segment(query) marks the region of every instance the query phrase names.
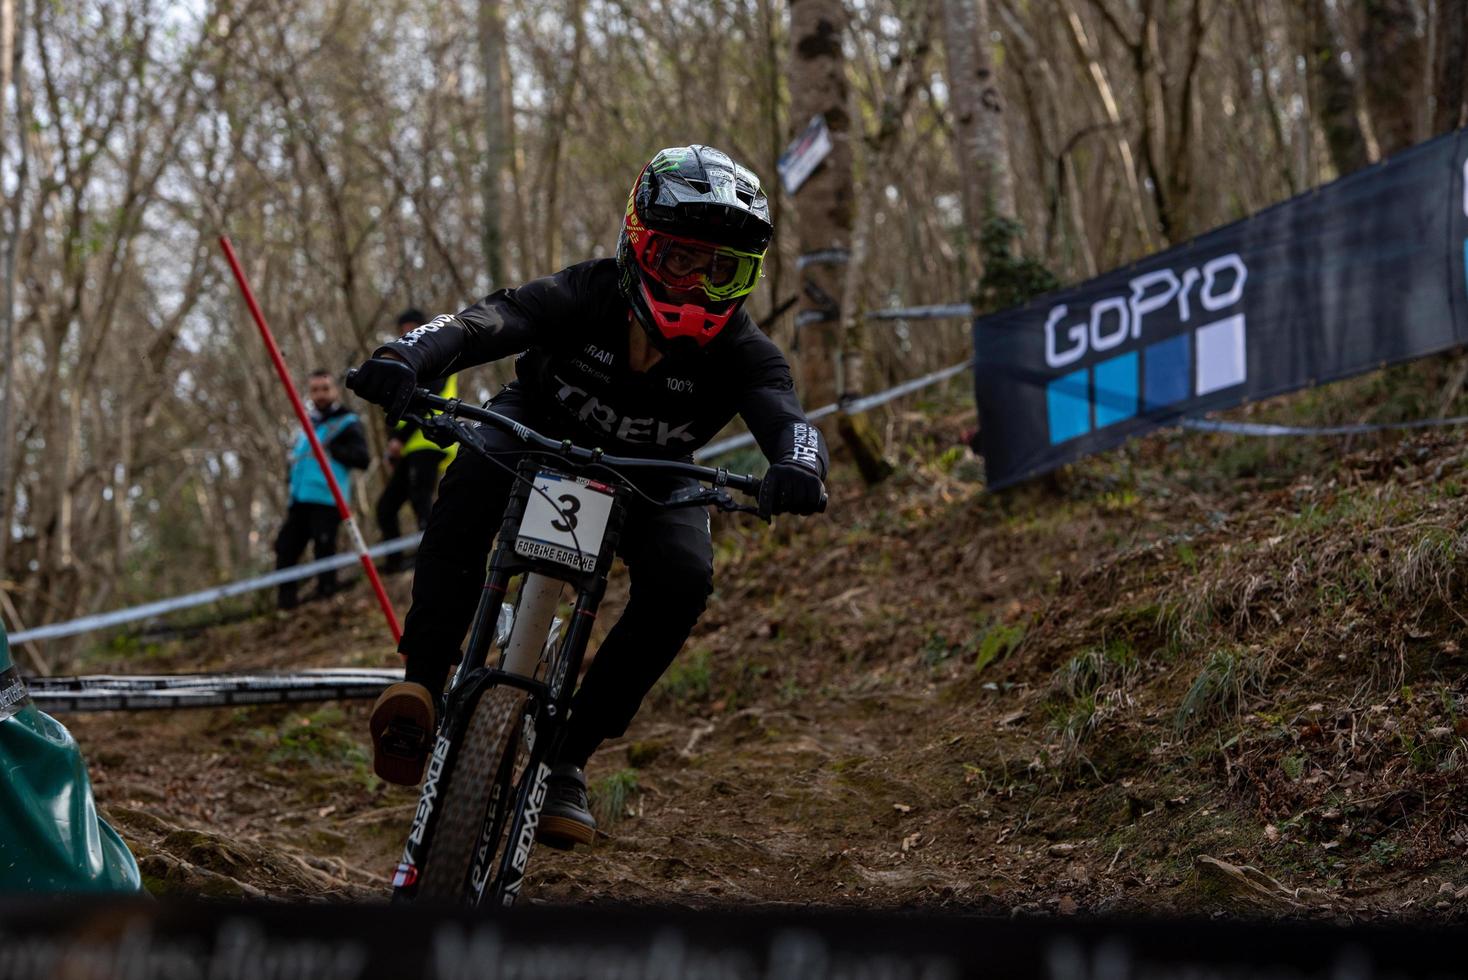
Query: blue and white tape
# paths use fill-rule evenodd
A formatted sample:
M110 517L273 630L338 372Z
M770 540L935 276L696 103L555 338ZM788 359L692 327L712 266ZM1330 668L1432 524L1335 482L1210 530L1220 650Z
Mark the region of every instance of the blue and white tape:
M1312 427L1200 419L1184 419L1181 423L1182 427L1194 431L1262 437L1299 437L1352 435L1446 427L1468 424L1468 415L1392 423L1352 424Z
M358 564L361 558L355 553L343 553L338 555L216 587L142 605L21 631L8 637L11 644L59 638L102 629L215 602L227 598L311 577L322 572ZM374 558L414 549L423 536L420 532L373 546L367 553Z
M881 392L855 399L844 405L845 414L858 414L887 403L903 396L941 382L973 368L972 362L966 361L905 382ZM694 458L701 462L755 444L753 434L744 433L709 444L694 454ZM807 419L814 421L834 414L844 409L840 404L832 403L813 410L807 413Z

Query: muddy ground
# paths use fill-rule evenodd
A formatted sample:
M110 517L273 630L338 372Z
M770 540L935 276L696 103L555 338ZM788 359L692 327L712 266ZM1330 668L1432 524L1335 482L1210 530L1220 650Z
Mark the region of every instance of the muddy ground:
M987 495L959 435L972 413L953 400L887 419L900 472L870 492L842 464L826 519L782 523L772 534L749 520L718 521L718 590L697 632L627 735L597 754L590 774L605 834L595 847L567 855L538 849L525 895L538 902L905 906L1015 912L1205 912L1345 918L1461 918L1468 905L1468 692L1464 594L1468 448L1453 434L1309 447L1167 432L1016 491ZM169 894L383 899L416 796L370 775L364 703L64 717L89 755L99 801L139 855L150 889ZM162 644L117 643L88 655L80 669L183 670L396 664L367 588L342 597ZM602 620L616 614L626 593L619 576ZM407 607L407 575L391 582L400 611Z

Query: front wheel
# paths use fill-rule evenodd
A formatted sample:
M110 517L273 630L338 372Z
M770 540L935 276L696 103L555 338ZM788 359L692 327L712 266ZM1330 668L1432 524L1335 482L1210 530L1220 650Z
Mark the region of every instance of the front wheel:
M443 786L435 827L420 862L417 893L421 898L473 903L483 884L472 880L476 868L484 876L493 865L506 813L512 802L511 788L520 726L527 698L526 692L513 687L497 686L487 689L479 698L459 744L453 768Z

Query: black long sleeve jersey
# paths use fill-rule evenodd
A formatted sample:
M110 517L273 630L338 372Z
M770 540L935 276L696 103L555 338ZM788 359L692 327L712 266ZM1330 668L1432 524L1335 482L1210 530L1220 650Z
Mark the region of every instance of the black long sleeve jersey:
M616 262L610 258L585 262L514 288L498 290L457 315L445 314L377 350L396 352L424 379L516 354L516 386L545 412L553 436L600 447L613 454L678 460L706 444L738 413L743 419L770 461L796 461L825 477L829 459L822 435L806 418L796 395L789 366L780 350L741 309L709 344L696 354L666 356L644 373L627 368L629 308L618 288Z

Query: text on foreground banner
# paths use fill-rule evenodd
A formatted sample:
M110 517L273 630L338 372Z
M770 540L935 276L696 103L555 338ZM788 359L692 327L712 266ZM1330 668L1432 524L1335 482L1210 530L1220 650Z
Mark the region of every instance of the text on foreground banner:
M1352 375L1468 343L1468 181L1468 130L1460 130L1128 267L974 322L975 382L988 486L995 489L1031 477L1180 419Z

